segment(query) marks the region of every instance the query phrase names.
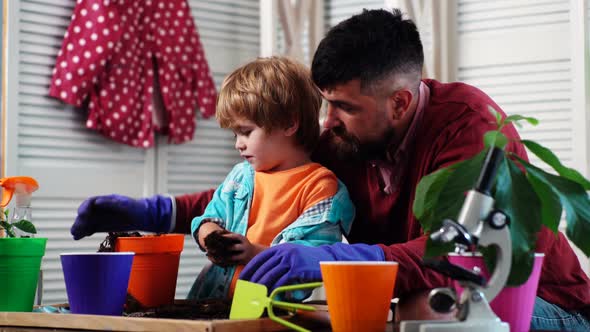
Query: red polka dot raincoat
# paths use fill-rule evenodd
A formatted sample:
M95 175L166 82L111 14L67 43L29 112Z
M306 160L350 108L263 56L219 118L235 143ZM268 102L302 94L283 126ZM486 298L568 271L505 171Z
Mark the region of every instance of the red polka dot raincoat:
M190 10L185 0L78 0L56 62L49 94L67 103L80 107L87 101L89 114L86 126L98 131L116 141L138 147L151 147L154 143L154 130L169 135L169 141L177 144L192 140L195 129L195 111L198 107L204 117L214 114L216 95L215 86L211 76ZM165 125L160 126L153 120L154 104L154 89L159 89L164 111Z

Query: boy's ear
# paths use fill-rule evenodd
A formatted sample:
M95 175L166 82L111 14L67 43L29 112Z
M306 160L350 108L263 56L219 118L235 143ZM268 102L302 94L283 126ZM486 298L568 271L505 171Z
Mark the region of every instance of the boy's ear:
M288 136L294 136L297 131L299 127L299 122L297 121L293 121L292 125L286 128L285 131L285 135Z

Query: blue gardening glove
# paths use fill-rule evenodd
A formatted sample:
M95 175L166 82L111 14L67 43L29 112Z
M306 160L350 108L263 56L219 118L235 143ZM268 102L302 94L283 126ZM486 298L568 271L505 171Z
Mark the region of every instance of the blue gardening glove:
M313 247L287 243L275 246L265 250L253 258L245 267L239 278L266 285L269 291L284 285L321 281L320 261L385 261L383 250L377 245L336 243L332 245L324 245L317 247Z
M112 194L114 195L98 196L92 197L85 200L78 209L78 214L75 221L70 230L75 240L94 234L96 232L111 232L139 230L153 232L168 232L172 221L173 205L172 198L167 196L157 195L147 198L135 199L125 196Z

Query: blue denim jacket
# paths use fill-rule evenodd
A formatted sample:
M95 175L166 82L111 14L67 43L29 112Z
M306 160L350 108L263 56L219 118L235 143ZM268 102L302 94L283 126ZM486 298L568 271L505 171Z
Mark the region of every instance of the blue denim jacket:
M271 246L287 242L313 246L342 242L342 234L348 234L355 216L355 210L345 186L342 182L338 181L338 192L333 196L321 201L309 208L291 224L280 232L272 241ZM249 162L245 161L235 166L215 192L203 215L194 218L191 225L191 235L199 228L203 220L207 219L218 224L229 231L245 235L246 233L254 189L254 171ZM224 268L210 263L201 272L189 293L189 298L203 299L208 298L226 298L235 270L235 266Z

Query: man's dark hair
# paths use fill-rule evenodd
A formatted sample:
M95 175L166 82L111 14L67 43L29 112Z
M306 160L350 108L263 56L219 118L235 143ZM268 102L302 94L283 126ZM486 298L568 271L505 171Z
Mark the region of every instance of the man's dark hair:
M386 78L392 74L421 73L424 58L422 45L417 27L411 20L403 19L401 11L397 9L391 11L383 10L365 10L361 13L341 22L332 28L320 43L315 53L311 68L313 81L321 90L356 79L360 79L362 89L369 88L371 84Z

